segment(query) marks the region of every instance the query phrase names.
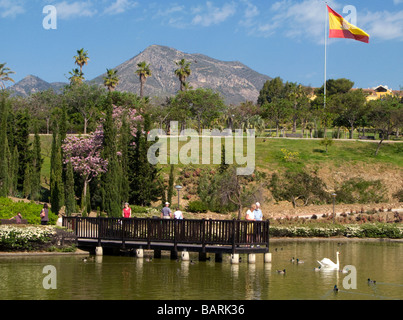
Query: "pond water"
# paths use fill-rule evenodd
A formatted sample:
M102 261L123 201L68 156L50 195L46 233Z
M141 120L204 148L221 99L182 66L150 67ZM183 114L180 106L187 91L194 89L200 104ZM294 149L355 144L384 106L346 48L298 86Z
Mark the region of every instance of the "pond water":
M241 263L237 265L231 264L229 255L224 255L222 263L214 262L214 255L211 255L211 261L199 262L197 254L189 256L194 262L175 261L164 255L159 259L147 259L147 251L144 259L127 256L116 256L90 257L85 263L81 255L65 255L0 257L0 300L7 300L82 300L265 300L298 300L302 299L319 300L362 300L403 299L403 243L376 242L332 241L277 241L271 243L272 263L263 263L263 255L257 255L255 264L247 264L247 255L241 255ZM340 266L353 265L356 270L356 289L343 288L343 283L352 273L345 274L337 271L313 271L318 265L317 260L327 257L336 262L336 251L340 252ZM53 282L55 289L44 289L44 278L54 274ZM305 261L302 265L290 261L292 257ZM45 266L53 266L53 273L44 272ZM336 295L333 291L334 284L340 289ZM285 276L276 272L286 268ZM367 278L376 280L376 284L368 283Z

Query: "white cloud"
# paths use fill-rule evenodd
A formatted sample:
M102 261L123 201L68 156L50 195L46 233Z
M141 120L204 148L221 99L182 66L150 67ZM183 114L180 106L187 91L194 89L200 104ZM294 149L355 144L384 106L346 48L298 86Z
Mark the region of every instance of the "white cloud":
M115 0L117 1L113 3L108 7L104 10L105 15L106 14L118 14L123 13L138 6L138 2L136 2L128 0Z
M235 14L236 10L236 5L233 3L228 3L224 4L221 8L214 6L212 2L209 1L205 3L207 8L199 9L200 13L199 13L192 19L192 24L196 25L200 25L206 27L218 24L223 22Z
M97 10L94 7L91 1L79 1L73 2L63 1L55 5L57 10L57 14L58 18L63 19L67 19L79 17L91 17L97 14Z
M18 14L22 14L26 12L22 4L18 1L4 0L0 0L0 17L3 18L9 18L7 17L13 18L17 16Z
M383 11L381 12L369 12L365 15L358 18L358 23L362 24L364 29L371 37L383 40L396 40L403 41L403 11L393 12Z

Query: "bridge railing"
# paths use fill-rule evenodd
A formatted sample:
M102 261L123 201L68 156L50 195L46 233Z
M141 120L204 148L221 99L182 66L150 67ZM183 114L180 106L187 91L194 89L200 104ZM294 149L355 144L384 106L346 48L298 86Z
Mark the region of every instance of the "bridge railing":
M74 231L78 238L87 239L127 241L143 241L149 244L152 242L163 242L189 244L198 244L203 246L210 245L231 245L234 247L240 245L269 245L269 221L224 220L203 219L199 220L187 219L180 220L152 218L107 218L99 217L95 218L87 217L63 217L63 226Z

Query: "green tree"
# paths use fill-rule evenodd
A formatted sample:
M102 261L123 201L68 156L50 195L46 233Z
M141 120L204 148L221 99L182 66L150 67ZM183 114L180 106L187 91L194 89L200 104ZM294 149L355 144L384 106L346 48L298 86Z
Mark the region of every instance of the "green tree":
M104 86L107 87L108 91L110 92L114 91L116 87L119 83L119 79L117 75L117 70L110 69L106 69L107 71L106 75L107 76L103 77L104 82Z
M137 64L137 66L138 68L135 73L139 76L140 84L140 98L143 98L144 86L148 77L152 76L152 72L150 68L150 64L148 64L144 61L143 61Z
M173 114L179 113L183 110L189 110L183 114L186 115L197 120L198 130L200 135L203 126L209 126L215 119L219 118L225 107L224 101L223 100L219 93L215 93L210 89L199 88L197 89L178 93L173 101L171 106L174 110Z
M143 124L139 123L136 135L130 144L129 153L129 169L130 197L130 203L138 205L148 206L153 202L159 200L160 196L162 195L163 187L160 176L160 171L158 167L148 162L147 153L151 143L147 141L147 133L150 129L151 123L149 115L145 114ZM135 146L132 145L134 141Z
M7 151L8 147L7 130L7 113L8 115L6 101L4 96L2 96L0 102L0 197L6 197L8 194L8 174Z
M29 152L30 146L29 139L30 117L28 110L26 109L17 112L16 117L15 125L14 144L17 146L19 155L18 174L18 189L23 191L23 185L25 177L26 168L27 164L31 161L31 153Z
M31 199L35 200L35 201L39 200L40 196L41 186L41 172L43 161L41 154L41 142L39 137L37 124L35 124L34 142L33 145L32 160L31 193Z
M170 171L168 183L167 201L170 203L172 203L172 199L174 187L174 166L172 163L170 166Z
M121 169L117 159L117 136L116 127L113 121L112 112L113 114L113 108L112 101L109 96L106 103L106 114L104 123L103 158L108 161L108 165L107 172L103 175L105 197L104 202L104 209L110 217L117 217L121 216L121 199L120 195L121 179Z
M176 62L176 64L179 68L175 70L175 74L178 78L180 82L180 91L184 91L185 90L186 80L191 74L192 72L190 68L191 62L186 61L186 59L181 59L180 61Z
M375 129L379 131L380 135L380 141L375 152L375 156L378 155L379 150L383 141L389 139L389 137L394 131L403 126L403 104L401 98L394 96L388 96L380 100L374 100L369 103L370 109L368 117L370 123Z
M52 147L51 156L50 179L50 201L52 212L58 215L60 210L64 203L64 189L62 177L63 166L62 163L61 147L59 143L58 132L57 128L53 129Z
M10 76L11 74L15 74L16 73L9 68L5 66L7 64L5 63L0 63L0 88L5 89L5 83L9 81L14 83L15 82Z
M77 50L77 54L78 55L74 56L75 64L77 64L79 66L80 70L80 74L82 74L82 69L84 65L88 64L89 59L90 60L88 56L88 51L85 51L84 48L80 48L82 49Z
M65 199L66 215L69 216L76 212L76 201L75 197L74 180L74 176L73 167L71 163L72 162L68 162L66 168L66 173L65 194Z

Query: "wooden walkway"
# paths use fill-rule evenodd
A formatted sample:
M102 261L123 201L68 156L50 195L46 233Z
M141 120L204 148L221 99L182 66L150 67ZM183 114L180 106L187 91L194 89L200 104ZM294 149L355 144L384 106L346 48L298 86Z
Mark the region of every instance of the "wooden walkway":
M269 221L221 220L204 219L200 220L177 220L153 218L97 218L63 217L63 226L74 231L77 238L79 247L94 247L129 249L135 249L139 248L158 251L167 250L174 254L181 251L205 253L226 253L230 254L255 253L269 253Z

